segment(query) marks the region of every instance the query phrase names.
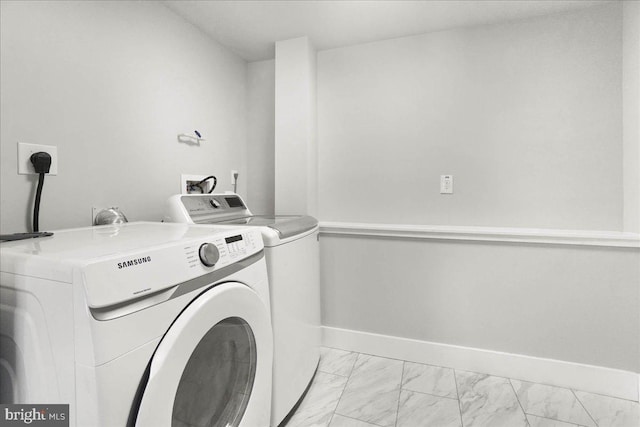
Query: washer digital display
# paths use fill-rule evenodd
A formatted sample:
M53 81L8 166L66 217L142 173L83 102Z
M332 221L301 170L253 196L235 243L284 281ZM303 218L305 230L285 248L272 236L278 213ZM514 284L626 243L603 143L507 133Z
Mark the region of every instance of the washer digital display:
M235 235L237 236L233 236L225 238L226 243L229 244L243 240L242 236L240 235Z

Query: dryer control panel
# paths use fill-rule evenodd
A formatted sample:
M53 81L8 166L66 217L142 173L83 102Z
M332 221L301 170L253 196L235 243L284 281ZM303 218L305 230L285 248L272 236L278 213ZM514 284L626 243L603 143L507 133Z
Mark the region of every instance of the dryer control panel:
M174 195L169 198L166 203L163 219L166 222L171 222L197 224L203 224L218 223L222 221L239 218L250 217L252 214L248 207L240 196L234 193L224 193L220 194L184 194Z

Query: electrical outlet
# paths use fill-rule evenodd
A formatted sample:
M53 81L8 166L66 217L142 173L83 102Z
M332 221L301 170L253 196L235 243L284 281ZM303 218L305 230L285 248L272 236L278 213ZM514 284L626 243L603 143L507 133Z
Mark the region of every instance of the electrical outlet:
M57 147L55 146L24 143L18 142L18 174L36 174L33 165L30 160L31 155L38 152L47 152L52 158L49 175L57 175L58 171L58 162Z
M234 185L236 184L237 180L237 176L239 176L239 174L237 170L231 170L231 184Z
M453 194L453 176L451 175L441 175L440 178L440 193L443 194Z

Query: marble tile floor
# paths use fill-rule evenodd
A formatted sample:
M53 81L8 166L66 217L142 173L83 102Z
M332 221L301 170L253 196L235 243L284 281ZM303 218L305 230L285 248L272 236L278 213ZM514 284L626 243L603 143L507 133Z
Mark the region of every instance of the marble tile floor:
M328 348L323 348L317 373L304 399L286 424L287 427L546 427L640 427L639 403L576 390L436 366L427 365Z

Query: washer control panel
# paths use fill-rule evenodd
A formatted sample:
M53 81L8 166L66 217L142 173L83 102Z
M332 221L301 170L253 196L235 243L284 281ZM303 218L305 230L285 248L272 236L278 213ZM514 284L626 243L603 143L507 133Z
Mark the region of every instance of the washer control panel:
M249 254L254 253L257 247L262 246L262 241L261 234L257 229L255 233L253 229L242 233L229 236L224 238L224 244L222 248L218 247L221 251L221 258L224 253L232 262L245 257Z
M165 289L221 269L259 253L264 249L260 230L255 227L228 227L178 224L155 225L145 227L139 224L135 230L138 235L146 235L148 240L153 238L152 232L164 234L159 245L140 245L133 250L122 251L90 259L81 266L83 280L85 287L88 306L92 308L104 308L149 295L153 295ZM129 228L121 227L122 240L126 243L132 238L125 234Z
M213 267L218 268L228 265L245 258L253 254L262 249L262 239L259 231L252 229L245 229L240 232L230 228L226 233L222 233L209 241L202 242L184 247L187 263L191 268L200 265L211 268Z

